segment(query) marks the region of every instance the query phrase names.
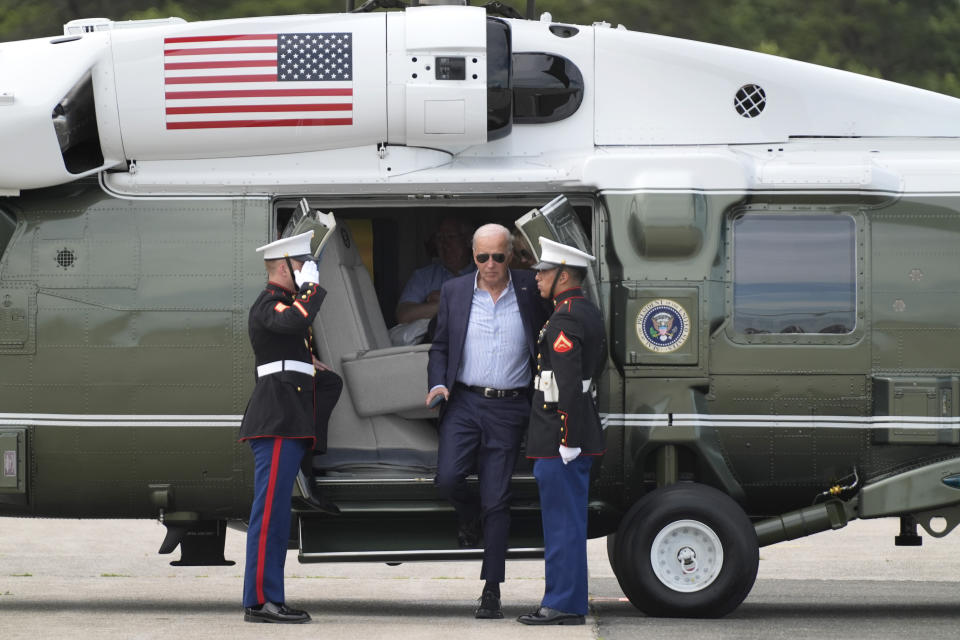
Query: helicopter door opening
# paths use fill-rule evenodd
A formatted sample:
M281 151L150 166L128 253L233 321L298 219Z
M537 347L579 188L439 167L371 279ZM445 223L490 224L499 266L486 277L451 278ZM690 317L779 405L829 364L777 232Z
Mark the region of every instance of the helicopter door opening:
M473 229L492 221L510 228L523 213L542 204L549 197L497 195L450 199L404 198L363 199L349 198L308 198L308 209L334 213L337 223L318 259L320 284L328 293L314 324L314 335L320 358L344 378L344 389L331 417L327 453L314 459L318 471L333 477L430 477L436 469L438 410L425 408L429 336L420 344L394 345L388 329L395 324L394 311L413 272L439 260L437 234L442 221L452 218L462 222L462 238L468 252ZM592 197L577 196L574 207L544 207L551 222L542 229L543 236L574 240L576 245L590 250L591 244L582 228L589 228L595 202ZM281 199L274 204L275 237L301 232L310 224L301 220L299 199Z
M340 371L357 414L362 418L395 414L403 418L417 419L434 417L437 412L424 407L423 382L426 378L428 344L394 347L385 325L370 275L358 251L358 245L347 227L338 228L333 214L311 209L305 197L294 212L283 233L284 237L314 231L311 248L322 273L326 272L327 278L321 277L321 283L338 291L342 288L346 305L336 305L332 312L338 316L336 329L331 329L320 314L314 324L314 334L318 354L331 353L331 360L338 358L343 367ZM352 326L357 330L352 341L338 341L337 345L331 344L330 333ZM333 256L324 262L323 252L329 241L332 245ZM342 350L343 344L352 344L357 350ZM419 445L415 442L398 442L398 446ZM390 385L382 385L384 379L392 381ZM368 390L380 388L376 394Z
M370 274L362 260L350 227L341 224L327 244L318 262L321 285L327 290L327 297L314 322L314 336L321 360L334 368L344 380L342 396L332 414L327 453L316 461L325 469L383 466L397 471L423 473L435 469L437 438L433 424L425 419L436 414L424 406L429 344L392 347Z

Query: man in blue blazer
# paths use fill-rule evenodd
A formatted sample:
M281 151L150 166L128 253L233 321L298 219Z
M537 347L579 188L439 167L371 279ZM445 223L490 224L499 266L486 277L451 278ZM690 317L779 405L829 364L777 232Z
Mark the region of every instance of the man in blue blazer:
M548 314L540 298L533 272L508 268L512 255L512 238L508 228L488 223L475 231L472 249L478 272L448 280L441 289L436 331L429 354L427 406L442 398L447 402L441 413L436 484L441 494L455 507L460 521L459 540L462 547L478 546L481 527L484 541L484 560L480 578L485 581L475 618L502 618L499 586L505 576L505 560L509 531L510 481L529 416L531 383L536 353L536 338ZM466 475L476 472L480 489L478 498L467 489Z

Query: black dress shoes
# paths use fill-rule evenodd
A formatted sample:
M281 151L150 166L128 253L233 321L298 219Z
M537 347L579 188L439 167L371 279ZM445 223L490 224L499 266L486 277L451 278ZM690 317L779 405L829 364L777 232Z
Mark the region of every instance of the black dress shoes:
M481 532L481 527L479 518L466 523L460 523L458 530L458 543L461 548L476 548L480 546Z
M337 516L342 515L339 507L328 499L321 495L314 494L310 496L295 497L294 502L298 510L311 510Z
M585 616L576 614L567 613L541 606L533 612L519 616L517 619L518 622L529 625L581 625L585 624Z
M475 612L475 618L480 619L503 619L503 614L501 608L500 598L493 592L488 590L484 590L479 601L479 605Z
M330 515L340 515L341 511L334 503L315 490L313 479L300 471L297 475L297 483L301 496L295 497L294 502L297 508L321 512Z
M244 609L244 619L246 622L267 623L278 623L295 624L308 622L312 619L307 612L300 610L288 608L285 604L277 604L268 602L257 607L248 607Z

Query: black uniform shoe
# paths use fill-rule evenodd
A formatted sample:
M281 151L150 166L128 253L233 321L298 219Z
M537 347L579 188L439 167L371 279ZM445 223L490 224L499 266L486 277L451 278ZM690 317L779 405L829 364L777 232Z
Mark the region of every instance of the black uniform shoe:
M310 615L304 611L288 608L283 604L277 604L268 602L257 607L248 607L244 609L244 619L246 622L267 623L282 623L293 624L310 622L311 618Z
M298 510L310 510L324 513L329 515L340 516L341 512L338 506L326 498L321 495L315 495L308 497L294 497L295 508Z
M503 614L501 608L500 598L493 592L485 589L482 594L479 600L479 605L475 612L475 618L480 619L503 619Z
M576 614L567 613L541 606L533 612L519 616L517 619L518 622L529 625L581 625L585 624L585 616Z
M294 502L298 508L303 509L316 511L332 515L340 515L341 512L337 505L332 502L314 489L312 478L308 478L302 471L297 474L297 485L302 495L294 498Z
M305 611L288 607L284 604L279 605L286 610L289 615L299 615L306 616L309 620L310 618L309 614Z
M481 530L480 520L476 519L466 523L460 523L458 531L458 543L461 548L476 548L480 546Z

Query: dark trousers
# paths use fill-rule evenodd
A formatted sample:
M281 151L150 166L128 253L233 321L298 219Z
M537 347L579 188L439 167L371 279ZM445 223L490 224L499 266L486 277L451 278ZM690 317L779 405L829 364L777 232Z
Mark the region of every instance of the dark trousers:
M468 390L458 389L452 392L440 423L437 475L435 481L440 492L455 508L462 524L481 518L484 541L484 558L480 578L489 581L503 582L505 577L505 560L510 524L509 504L511 475L516 464L520 442L528 421L530 404L527 397L497 399L485 398ZM465 477L474 472L479 476L479 497L468 490Z
M540 605L568 613L586 615L588 606L587 540L587 511L590 470L594 458L587 456L581 456L564 466L561 458L537 459L534 465L534 475L538 483L544 536L545 572L545 593Z
M328 426L331 415L337 403L342 391L343 383L342 378L336 373L332 371L323 371L317 370L314 379L314 394L315 422L317 426L316 441L314 445L314 450L319 453L326 452Z
M283 573L290 533L292 488L302 458L310 443L309 439L295 438L261 437L248 440L254 455L254 497L247 534L246 557L243 598L243 607L249 607L269 602L280 604L285 602Z
M329 420L342 391L343 383L342 378L333 371L325 371L317 370L314 379L314 397L315 425L317 425L316 438L312 450L308 447L301 462L300 469L311 481L314 476L313 455L319 455L326 452Z

